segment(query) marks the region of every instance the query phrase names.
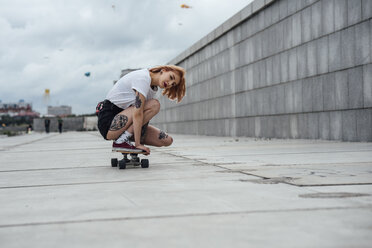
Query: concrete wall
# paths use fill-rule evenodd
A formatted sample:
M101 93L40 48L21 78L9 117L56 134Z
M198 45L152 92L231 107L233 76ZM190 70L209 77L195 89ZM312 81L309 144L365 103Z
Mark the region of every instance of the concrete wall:
M97 116L91 116L87 117L84 117L84 122L83 126L84 130L90 131L97 130L98 130L97 123L98 123L98 119Z
M242 136L276 138L294 138L357 141L372 141L372 20L372 0L256 0L170 62L184 67L187 71L187 95L181 103L177 104L161 97L162 109L152 123L168 132L225 136Z
M98 130L97 125L97 119L96 115L91 117L70 117L62 118L63 122L63 131L87 131ZM45 126L44 124L45 118L35 118L33 122L33 127L35 131L45 131ZM50 132L58 132L58 118L56 117L49 117L47 118L51 120L50 127Z

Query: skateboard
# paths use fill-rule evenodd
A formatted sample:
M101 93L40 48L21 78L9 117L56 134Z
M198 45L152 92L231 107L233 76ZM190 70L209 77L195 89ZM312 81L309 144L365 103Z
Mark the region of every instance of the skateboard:
M149 160L147 159L141 159L137 156L140 154L145 154L145 152L137 152L137 153L121 151L114 151L117 152L121 152L124 157L123 159L119 160L116 158L112 158L111 161L111 166L113 167L117 167L120 169L126 169L127 166L140 166L143 168L148 168L149 166ZM128 155L130 155L130 158L128 158Z

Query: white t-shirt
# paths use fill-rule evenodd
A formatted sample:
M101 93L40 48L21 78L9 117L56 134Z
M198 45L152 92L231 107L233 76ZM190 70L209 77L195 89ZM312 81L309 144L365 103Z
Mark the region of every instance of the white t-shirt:
M135 90L140 93L148 100L153 99L157 92L157 89L153 90L151 87L151 80L150 73L148 69L140 69L142 70L137 70L129 73L124 76L118 80L111 90L110 90L105 98L117 106L124 109L128 108L130 105L134 105L136 96Z

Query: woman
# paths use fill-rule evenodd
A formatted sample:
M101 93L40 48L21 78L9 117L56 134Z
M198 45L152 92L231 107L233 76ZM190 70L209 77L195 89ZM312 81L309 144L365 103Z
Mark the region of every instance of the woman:
M171 145L173 141L172 137L160 130L148 124L151 119L160 111L160 103L154 97L159 88L163 90L162 94L167 96L171 100L181 101L185 94L185 70L179 66L169 65L165 65L147 69L137 70L127 74L119 80L109 92L103 102L97 106L98 118L98 127L101 134L106 140L114 140L113 145L113 151L123 151L136 152L145 151L146 155L150 154L150 149L144 145L150 145L159 147ZM135 142L134 146L131 142L131 140Z

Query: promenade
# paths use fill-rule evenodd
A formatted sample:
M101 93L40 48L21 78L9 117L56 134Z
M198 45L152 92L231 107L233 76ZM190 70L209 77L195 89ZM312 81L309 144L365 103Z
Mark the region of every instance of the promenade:
M312 140L265 140L245 138L175 135L172 147L151 148L149 169L133 168L122 170L110 166L110 158L122 158L121 153L111 153L111 143L102 139L97 132L69 132L60 134L34 133L30 135L0 138L0 244L1 248L25 247L204 247L372 247L372 143L358 143Z

